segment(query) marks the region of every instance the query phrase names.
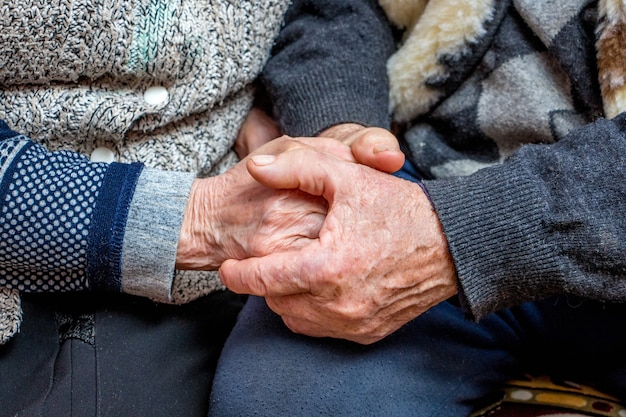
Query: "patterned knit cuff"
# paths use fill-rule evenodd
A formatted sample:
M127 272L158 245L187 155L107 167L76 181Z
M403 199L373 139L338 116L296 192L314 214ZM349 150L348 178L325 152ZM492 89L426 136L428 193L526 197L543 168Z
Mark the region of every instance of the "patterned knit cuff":
M87 275L90 286L94 289L104 289L119 292L122 287L122 247L129 210L137 180L144 166L138 163L130 164L111 163L104 176L101 188L93 212L94 221L91 226L89 233L87 263Z
M120 284L121 259L120 255L129 200L132 196L135 181L141 170L142 165L91 163L83 155L68 151L50 152L22 135L0 141L0 241L0 286L27 292L62 292L98 288L119 290Z

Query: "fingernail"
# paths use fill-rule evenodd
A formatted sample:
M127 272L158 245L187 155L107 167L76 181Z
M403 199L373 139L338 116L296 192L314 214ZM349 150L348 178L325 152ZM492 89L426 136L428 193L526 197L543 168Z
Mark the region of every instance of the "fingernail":
M268 165L274 162L276 158L272 155L255 155L257 156L252 156L251 159L254 164L258 166L263 166Z
M382 152L394 150L390 148L381 144L376 144L373 149L374 154L377 154Z

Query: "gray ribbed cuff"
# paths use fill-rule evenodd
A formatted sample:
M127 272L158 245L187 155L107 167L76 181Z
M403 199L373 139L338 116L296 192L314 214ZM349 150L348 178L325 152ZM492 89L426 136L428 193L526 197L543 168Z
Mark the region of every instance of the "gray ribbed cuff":
M372 75L359 73L349 74L343 67L336 72L330 71L313 79L301 79L289 85L281 97L276 98L275 108L281 110L277 112L278 121L285 133L292 136L313 136L332 126L345 123L354 123L363 125L367 127L379 127L389 129L391 121L391 117L388 111L388 90L379 88L380 83L366 78ZM365 78L359 83L353 83L346 81L358 78Z
M189 173L167 172L145 168L139 179L129 212L122 254L122 292L142 296L163 302L170 302L172 283L174 275L177 246L183 217L188 202L190 187L196 175Z
M461 302L467 312L477 320L489 313L554 292L564 284L554 248L547 243L544 218L547 207L539 185L529 180L527 175L516 175L511 166L503 167L498 166L480 171L470 176L453 179L425 181L425 185L428 190L446 235L457 272Z

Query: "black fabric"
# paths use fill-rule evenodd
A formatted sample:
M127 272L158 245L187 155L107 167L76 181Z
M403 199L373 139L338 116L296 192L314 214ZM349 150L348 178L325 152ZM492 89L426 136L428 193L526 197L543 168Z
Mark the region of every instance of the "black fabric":
M29 303L28 298L23 303L24 316L28 319L21 325L21 331L5 345L0 347L0 413L2 417L15 415L21 411L23 416L31 416L38 415L53 379L55 359L60 346L55 315L49 309Z
M228 292L219 292L184 306L160 305L141 298L122 295L77 294L48 296L40 295L25 295L23 300L24 316L21 332L5 346L0 347L0 416L86 417L181 416L207 416L209 396L217 359L245 298Z

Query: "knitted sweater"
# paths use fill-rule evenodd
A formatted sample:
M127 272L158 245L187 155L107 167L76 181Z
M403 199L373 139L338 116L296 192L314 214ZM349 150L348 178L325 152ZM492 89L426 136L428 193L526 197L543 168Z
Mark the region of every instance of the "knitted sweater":
M275 41L277 46L265 77L285 133L312 135L329 126L346 121L385 126L389 123L386 110L387 92L384 61L393 48L375 1L347 0L233 0L174 2L155 0L62 0L55 2L17 2L0 7L0 86L0 140L0 344L18 331L20 319L19 293L103 290L128 293L170 303L182 303L223 288L215 272L174 271L178 236L191 184L195 176L217 175L237 162L231 149L240 125L252 102L251 82L259 75ZM115 163L90 162L88 158L97 147L114 151ZM360 56L361 44L381 45ZM361 66L362 60L380 64Z
M388 63L392 106L396 120L404 124L406 148L411 160L427 179L425 183L447 237L457 272L462 304L474 319L502 308L556 294L571 294L612 302L626 302L626 114L625 89L624 46L620 36L626 24L626 10L622 2L578 0L544 2L531 0L495 1L436 0L411 2L380 0L392 22L407 29L400 48Z

